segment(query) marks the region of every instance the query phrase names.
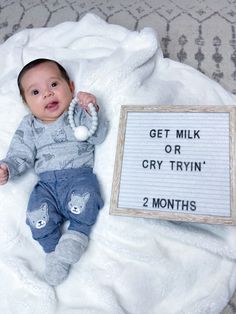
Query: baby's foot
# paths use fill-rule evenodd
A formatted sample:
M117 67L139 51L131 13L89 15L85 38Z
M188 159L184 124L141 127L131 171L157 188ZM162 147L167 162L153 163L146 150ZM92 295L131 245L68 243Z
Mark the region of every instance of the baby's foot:
M46 255L46 260L45 275L44 273L45 279L48 283L49 284L53 286L57 286L58 285L65 280L67 276L69 271L70 265L61 261L56 257L55 252L52 252Z
M69 230L64 234L63 234L57 246L56 245L55 253L58 259L62 262L68 264L73 264L77 262L80 258L85 250L88 244L88 237L85 235L79 232L71 230Z

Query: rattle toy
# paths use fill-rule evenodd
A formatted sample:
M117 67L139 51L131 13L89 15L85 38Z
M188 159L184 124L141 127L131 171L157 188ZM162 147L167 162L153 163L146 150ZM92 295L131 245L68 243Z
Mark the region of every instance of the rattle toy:
M74 110L76 105L78 104L76 99L74 98L73 98L70 104L68 111L69 123L74 132L75 137L80 141L85 141L95 133L97 129L98 123L97 113L95 108L93 104L91 103L90 102L88 106L92 119L92 124L90 129L89 129L85 126L76 126L74 120Z

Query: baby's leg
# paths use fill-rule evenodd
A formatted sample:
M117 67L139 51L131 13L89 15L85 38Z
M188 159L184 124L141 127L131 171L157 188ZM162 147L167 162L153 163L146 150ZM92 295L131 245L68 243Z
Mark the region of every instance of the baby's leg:
M57 286L63 281L65 280L68 274L70 266L78 261L86 248L88 243L88 237L85 235L75 231L68 231L61 237L57 246L54 252L47 254L46 261L45 278L48 283L53 286Z
M46 263L44 275L45 279L48 283L49 284L53 286L56 286L63 282L67 277L69 272L70 264L60 261L56 255L54 250L54 252L48 253L46 256Z
M44 276L46 281L51 285L58 285L67 277L69 270L70 265L59 260L56 256L54 251L58 243L61 236L60 226L64 219L58 214L56 201L49 189L44 183L39 182L35 187L30 197L29 203L27 211L27 223L31 229L33 238L37 240L47 254L46 257L46 263Z
M64 234L63 234L55 250L55 253L57 257L61 262L69 264L73 264L77 262L80 258L84 252L88 244L88 237L84 234L73 230L69 230Z
M60 226L63 221L62 216L58 213L57 209L57 205L55 200L47 187L44 183L38 182L35 187L30 197L27 210L27 217L26 222L30 227L32 234L33 238L42 246L44 251L47 253L54 251L57 244L61 236Z
M63 234L56 248L55 252L61 261L73 264L78 261L88 245L88 237L92 228L96 221L99 210L103 205L99 190L99 186L95 175L90 170L86 175L82 175L70 178L70 182L68 185L68 193L64 204L65 212L65 216L69 218L70 223L67 232Z

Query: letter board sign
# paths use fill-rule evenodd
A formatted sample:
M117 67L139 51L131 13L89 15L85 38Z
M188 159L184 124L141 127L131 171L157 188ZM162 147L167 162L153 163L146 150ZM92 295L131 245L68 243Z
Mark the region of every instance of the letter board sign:
M110 213L117 215L124 215L206 223L234 224L236 220L235 213L235 108L230 106L127 106L121 106L121 112L112 190Z

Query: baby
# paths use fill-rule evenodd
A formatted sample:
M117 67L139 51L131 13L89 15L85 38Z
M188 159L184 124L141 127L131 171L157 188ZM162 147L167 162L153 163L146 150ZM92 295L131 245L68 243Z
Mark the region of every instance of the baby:
M55 61L47 59L36 59L25 66L21 71L18 77L18 86L22 97L31 112L23 118L12 139L6 158L0 161L0 185L5 184L10 179L24 172L33 166L38 177L38 181L31 194L28 204L26 222L30 226L33 238L39 242L46 254L45 278L49 284L54 286L59 284L67 277L70 266L78 261L88 245L88 238L92 227L96 220L99 210L104 205L100 194L98 181L93 171L95 145L102 143L106 136L108 129L108 122L98 113L98 128L93 136L86 141L80 142L76 139L68 120L68 109L74 94L74 85L64 68ZM74 117L76 125L84 125L90 128L92 119L89 113L88 104L93 103L98 112L99 108L93 95L85 92L79 92L77 96L79 105L75 109ZM62 224L68 220L68 229L62 234Z

